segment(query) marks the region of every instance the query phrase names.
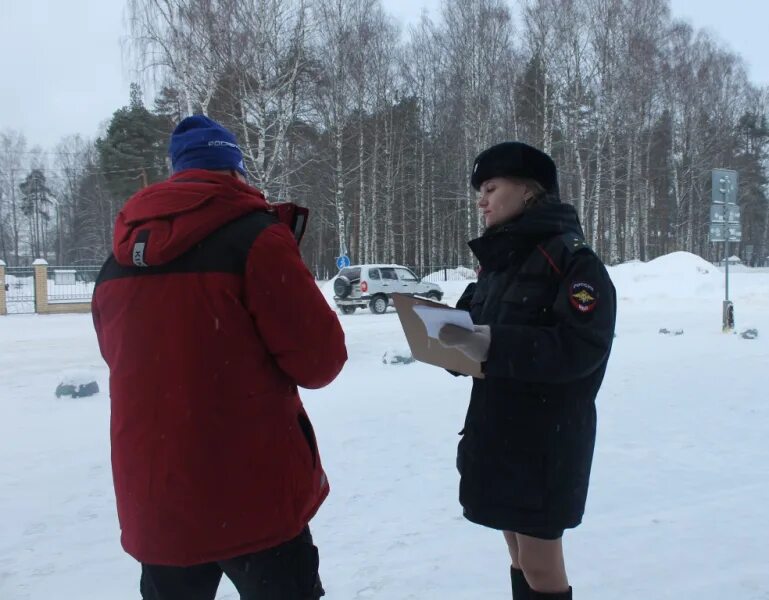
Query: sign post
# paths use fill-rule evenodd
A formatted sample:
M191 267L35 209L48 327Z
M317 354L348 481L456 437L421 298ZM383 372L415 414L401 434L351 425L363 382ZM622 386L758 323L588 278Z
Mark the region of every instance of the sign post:
M737 205L737 195L738 175L736 171L724 169L712 169L712 196L710 234L710 241L714 243L724 243L725 271L725 297L722 314L723 320L722 328L724 332L731 332L734 328L734 305L729 299L729 241L739 242L742 238L740 209Z

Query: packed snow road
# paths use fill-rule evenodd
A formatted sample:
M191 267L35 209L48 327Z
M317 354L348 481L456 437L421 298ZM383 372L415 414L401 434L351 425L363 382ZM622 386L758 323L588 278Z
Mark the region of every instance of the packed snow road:
M719 332L723 273L695 256L677 253L646 264L632 263L611 269L620 297L616 344L599 400L599 433L585 523L565 536L567 564L576 597L594 600L766 599L769 595L766 558L769 554L769 370L769 272L737 271L731 285L736 307L737 335ZM351 358L340 377L329 388L302 394L313 423L333 492L311 525L321 553L321 573L329 599L509 599L508 561L502 535L464 521L458 504L455 450L469 395L470 382L424 364L388 365L381 360L386 351L406 347L395 312L377 316L364 311L342 317ZM110 476L107 378L88 315L34 316L0 317L0 599L137 599L139 566L121 551ZM94 374L103 392L91 398L55 398L54 390L64 374L74 369ZM465 284L443 283L447 302L455 301ZM223 583L218 598L237 598L229 583ZM760 331L752 341L737 334L750 327Z

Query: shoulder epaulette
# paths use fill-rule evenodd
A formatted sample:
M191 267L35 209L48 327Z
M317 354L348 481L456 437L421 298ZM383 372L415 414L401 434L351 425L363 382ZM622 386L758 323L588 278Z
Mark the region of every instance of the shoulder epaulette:
M574 233L566 233L559 236L560 241L564 244L569 252L574 253L584 249L592 251L591 247L582 236Z

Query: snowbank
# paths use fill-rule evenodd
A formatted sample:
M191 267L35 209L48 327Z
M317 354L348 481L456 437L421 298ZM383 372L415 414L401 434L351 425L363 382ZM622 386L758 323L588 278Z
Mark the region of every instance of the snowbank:
M716 299L723 294L724 283L722 274L718 268L700 257L687 252L675 252L647 262L633 261L609 268L609 272L620 299L654 303L661 298L701 298Z

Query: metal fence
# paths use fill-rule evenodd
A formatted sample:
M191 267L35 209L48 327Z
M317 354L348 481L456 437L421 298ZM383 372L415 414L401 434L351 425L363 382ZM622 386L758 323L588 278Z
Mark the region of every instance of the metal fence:
M30 266L5 267L5 282L7 310L9 314L23 314L35 312L35 300L34 269Z
M51 266L46 265L47 279L44 285L38 285L37 290L47 290L47 298L42 298L40 312L47 312L45 305L80 304L90 302L101 265ZM11 314L36 313L35 268L32 266L5 267L6 275L5 284L7 312ZM406 266L422 280L437 283L451 281L469 281L477 278L476 271L471 267L442 265ZM333 279L338 273L334 272L319 280ZM58 305L54 312L62 312L63 307Z
M92 296L95 282L101 267L97 265L80 265L76 266L49 266L47 286L48 294L48 302L52 304L58 303L89 302Z
M477 271L473 268L467 266L445 265L426 265L422 266L404 265L394 265L397 266L404 266L410 270L421 279L432 282L437 283L448 281L469 281L477 279ZM316 268L314 273L317 281L327 281L333 279L338 275L338 271L331 272L324 269L323 270Z
M464 266L445 266L447 265L433 266L406 266L421 279L432 282L438 283L442 281L464 281L477 279L477 272L472 268Z

